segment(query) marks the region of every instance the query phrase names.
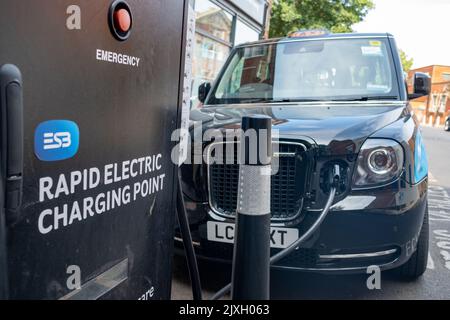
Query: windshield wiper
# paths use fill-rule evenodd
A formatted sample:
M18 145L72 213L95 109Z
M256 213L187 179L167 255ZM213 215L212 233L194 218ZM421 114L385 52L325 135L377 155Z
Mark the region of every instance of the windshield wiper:
M334 99L331 101L365 101L382 100L397 100L399 99L398 96L361 96L363 97L344 99Z
M268 99L264 98L250 99L243 99L238 102L241 103L268 103L266 104L273 103L290 103L313 102L343 102L362 101L385 100L398 100L398 96L364 96L360 97L353 98L333 99L311 99L307 98L303 99L302 98L294 99L287 98L279 99Z
M241 103L283 103L302 102L318 102L323 101L325 100L313 99L271 99L261 98L259 99L243 99L238 102Z
M300 99L275 99L268 101L271 103L283 103L302 102L320 102L325 100L317 99L302 99L298 98Z

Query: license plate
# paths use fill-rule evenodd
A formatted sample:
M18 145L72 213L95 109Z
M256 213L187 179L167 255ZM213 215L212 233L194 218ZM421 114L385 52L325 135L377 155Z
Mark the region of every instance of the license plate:
M207 239L210 241L226 243L234 243L234 233L235 225L230 223L216 222L209 221L207 224ZM272 248L278 248L282 249L288 247L299 238L299 233L298 229L286 228L272 227L271 230L270 240Z

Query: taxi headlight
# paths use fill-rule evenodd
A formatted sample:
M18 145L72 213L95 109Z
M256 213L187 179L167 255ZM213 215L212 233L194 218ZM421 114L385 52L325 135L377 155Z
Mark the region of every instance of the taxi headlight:
M404 152L402 146L394 140L384 139L368 139L362 147L358 156L357 166L353 176L353 188L358 189L375 187L387 184L397 179L402 173L404 161Z

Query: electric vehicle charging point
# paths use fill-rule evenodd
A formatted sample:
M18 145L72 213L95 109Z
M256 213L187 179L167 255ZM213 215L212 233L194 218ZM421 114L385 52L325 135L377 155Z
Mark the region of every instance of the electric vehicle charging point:
M124 1L100 0L95 1L43 0L39 2L4 0L0 2L0 70L15 70L12 82L2 74L1 102L0 243L0 298L20 299L126 299L155 300L170 299L175 207L177 192L177 169L171 158L172 147L171 134L179 125L183 71L187 1L173 0ZM238 214L232 295L233 299L269 300L269 266L291 253L320 226L333 202L335 189L331 190L329 201L315 224L291 246L270 258L270 172L271 149L270 118L244 118L243 129L268 129L265 154L244 149L243 155L258 155L256 164L244 157ZM232 289L229 284L212 299L217 299ZM200 289L198 275L192 278L197 293ZM11 105L18 106L14 113L3 111ZM191 269L196 273L195 259L190 259ZM183 212L183 202L177 202L178 211ZM337 167L334 178L339 179ZM194 297L201 299L201 292Z
M187 1L173 0L123 1L101 0L24 1L2 0L0 4L0 66L15 65L23 77L20 81L0 93L3 110L5 97L16 105L23 100L23 116L9 117L2 110L1 157L2 161L0 205L0 282L2 297L14 299L130 299L151 300L170 299L177 168L171 158L172 147L171 134L178 127L184 59L184 29ZM23 143L23 171L17 171L18 165L5 167L6 160L18 163L19 142ZM23 119L23 136L9 129L21 127L16 124ZM11 194L4 191L8 186L15 188ZM12 168L11 175L5 176L6 168Z

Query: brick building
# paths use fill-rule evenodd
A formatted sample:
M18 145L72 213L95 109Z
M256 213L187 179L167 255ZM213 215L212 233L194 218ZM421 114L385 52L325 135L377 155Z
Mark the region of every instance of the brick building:
M444 125L445 119L450 113L450 66L433 65L412 70L408 73L408 88L409 92L412 92L413 77L415 72L420 72L427 73L431 78L432 84L430 96L416 99L411 102L414 110L421 123L432 126L440 126Z

